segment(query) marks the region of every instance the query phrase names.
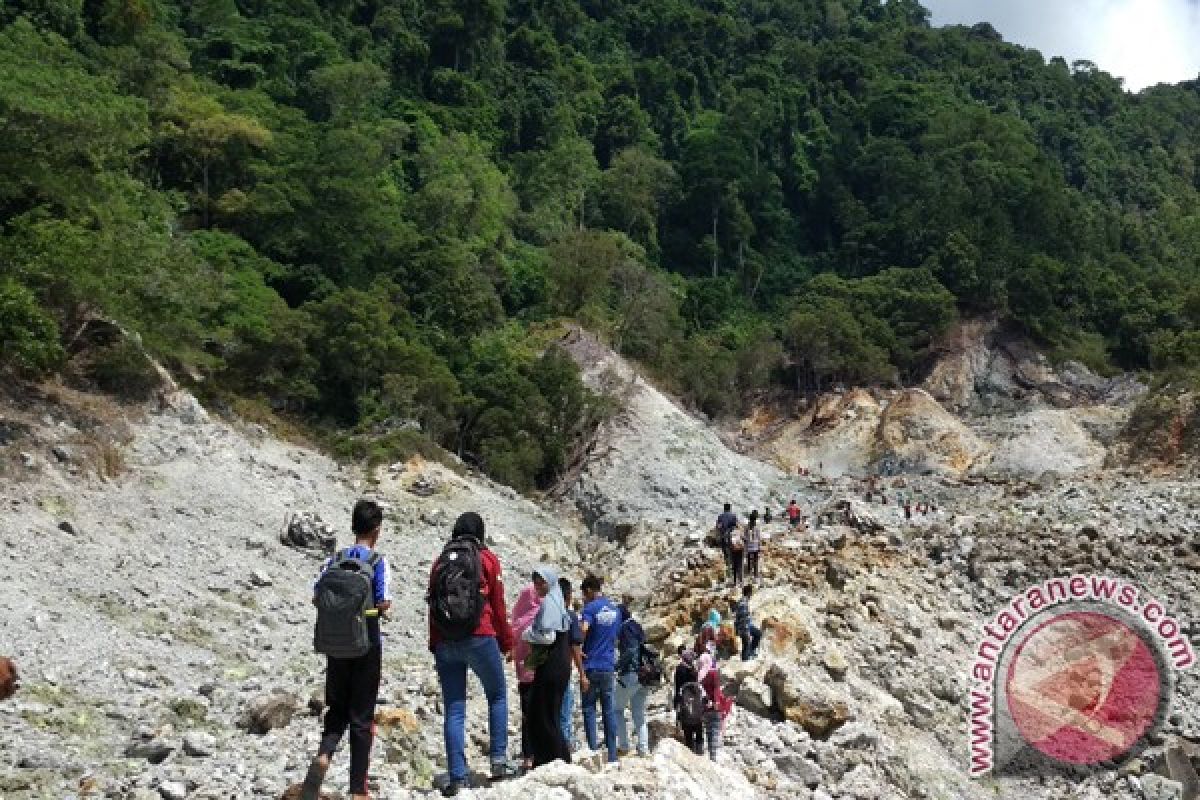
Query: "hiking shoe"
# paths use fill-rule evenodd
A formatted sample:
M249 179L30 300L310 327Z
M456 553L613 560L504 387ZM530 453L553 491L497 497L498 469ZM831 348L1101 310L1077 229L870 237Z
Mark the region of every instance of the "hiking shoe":
M503 780L518 777L523 773L520 765L512 761L505 759L491 762L491 776L492 780Z
M451 797L455 796L463 789L471 788L471 783L469 777L461 779L452 779L447 772L437 776L433 783L434 788L440 791L443 797Z

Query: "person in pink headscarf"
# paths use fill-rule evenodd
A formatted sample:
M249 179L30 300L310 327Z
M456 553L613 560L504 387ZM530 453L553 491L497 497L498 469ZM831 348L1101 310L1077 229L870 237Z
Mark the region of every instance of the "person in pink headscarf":
M697 669L698 681L706 692L706 708L704 716L704 726L708 752L711 760L716 760L719 750L724 721L732 706L732 699L724 695L721 688L718 668L712 655L704 652L697 660Z
M521 754L523 767L528 770L532 765L532 756L529 743L529 725L530 715L528 709L535 673L526 663L531 651L531 644L523 638L524 632L533 622L537 616L542 600L534 584L530 584L522 589L512 609L511 616L511 625L514 639L513 650L513 657L518 683L518 689L522 716L521 733Z

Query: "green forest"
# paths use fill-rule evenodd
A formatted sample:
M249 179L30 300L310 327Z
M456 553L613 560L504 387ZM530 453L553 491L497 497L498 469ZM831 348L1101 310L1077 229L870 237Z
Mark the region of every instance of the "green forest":
M593 330L693 406L713 415L734 414L749 394L772 387L811 392L841 381L897 386L920 378L935 338L958 318L990 314L1021 327L1058 358L1077 358L1097 370L1157 370L1200 365L1200 83L1155 87L1133 95L1092 63L1066 61L1007 43L988 25L932 29L927 11L911 0L5 0L0 6L0 363L6 375L30 379L65 369L81 322L100 314L139 334L144 347L205 391L256 403L304 424L410 448L436 443L522 490L551 484L566 466L573 441L605 411L553 342L567 320ZM136 386L136 361L121 342L89 358L85 377L99 385Z

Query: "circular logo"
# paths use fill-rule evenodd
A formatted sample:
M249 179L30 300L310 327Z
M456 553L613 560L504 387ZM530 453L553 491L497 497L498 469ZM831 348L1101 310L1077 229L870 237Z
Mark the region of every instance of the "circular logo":
M1152 639L1117 612L1106 610L1060 610L1033 621L1010 645L1007 671L1000 675L1012 725L1026 745L1062 765L1089 766L1113 762L1139 748L1160 723L1169 699L1169 675Z

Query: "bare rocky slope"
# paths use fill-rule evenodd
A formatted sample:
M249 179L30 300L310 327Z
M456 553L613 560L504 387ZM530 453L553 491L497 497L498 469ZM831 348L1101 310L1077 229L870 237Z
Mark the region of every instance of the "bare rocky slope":
M738 704L718 763L696 758L671 739L672 718L665 689L651 696L654 756L604 767L592 753L471 795L483 798L903 798L1183 798L1200 740L1200 690L1196 670L1179 674L1175 706L1153 746L1125 769L1086 776L972 780L965 776L967 671L983 625L1017 590L1047 577L1091 570L1131 579L1178 615L1190 642L1200 647L1200 492L1193 480L1100 469L1006 469L978 474L977 463L1020 463L995 445L1015 415L1077 414L1067 406L958 418L941 408L933 389L904 393L889 415L890 397L852 392L828 404L820 432L867 429L895 453L955 467L889 477L879 485L892 502L865 501L863 483L843 469L802 477L733 452L710 427L682 410L587 336L575 333L566 343L593 386L613 392L620 406L556 501L541 506L467 471L414 461L363 474L250 426L211 417L186 392L168 391L150 408L129 408L58 389L14 395L0 410L0 560L0 649L16 657L25 676L23 691L0 707L0 798L276 798L300 776L317 740L322 662L311 653L309 588L319 557L280 543L286 518L297 511L315 512L341 532L355 497L370 492L390 506L382 547L391 557L397 601L387 640L373 779L379 798L424 797L442 762L438 689L425 642L423 592L428 567L458 512L481 510L514 595L532 564L547 559L574 576L591 567L607 574L613 593L629 597L657 644L672 653L711 607L727 614L733 598L720 577L719 554L702 541L722 499L744 509L797 496L820 526L799 535L772 524L756 611L766 631L762 659L725 662L723 678ZM484 712L476 689L469 714L473 765L483 767ZM938 510L906 521L896 497L920 498ZM345 786L345 753L336 760L330 790ZM979 451L963 469L948 456ZM1031 416L1028 436L1052 426ZM805 447L818 438L796 433Z

